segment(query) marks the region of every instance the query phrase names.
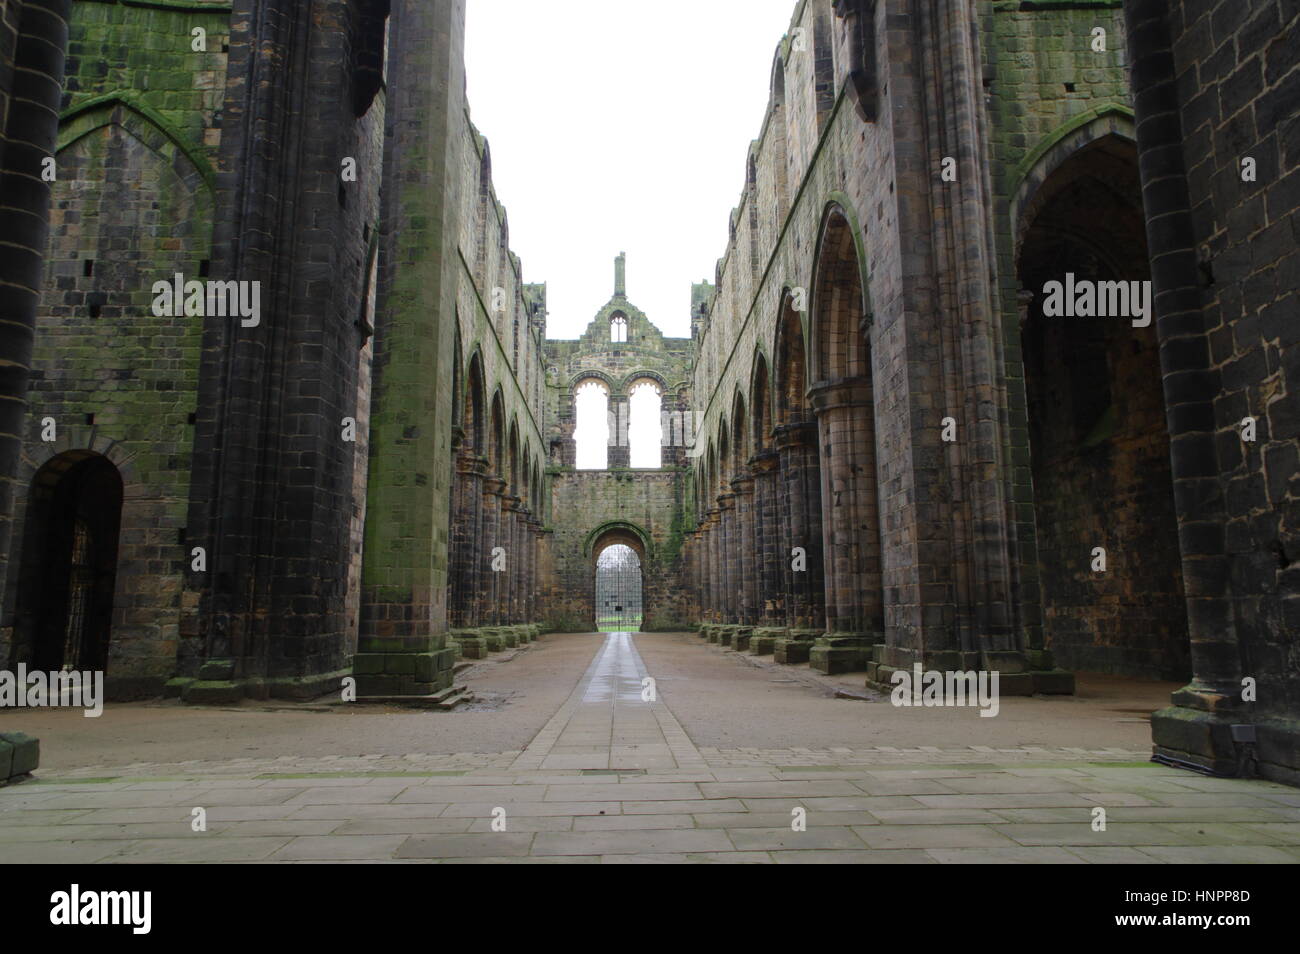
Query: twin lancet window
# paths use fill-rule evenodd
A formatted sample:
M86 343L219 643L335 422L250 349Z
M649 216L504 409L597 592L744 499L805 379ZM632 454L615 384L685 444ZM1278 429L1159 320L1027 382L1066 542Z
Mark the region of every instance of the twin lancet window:
M579 470L608 469L612 433L616 438L613 446L628 447L628 467L656 469L661 466L662 429L661 424L661 390L655 382L645 379L636 382L631 388L627 397L616 401L611 409L609 388L602 380L590 379L580 383L574 393L576 423L574 438L576 444L575 465Z

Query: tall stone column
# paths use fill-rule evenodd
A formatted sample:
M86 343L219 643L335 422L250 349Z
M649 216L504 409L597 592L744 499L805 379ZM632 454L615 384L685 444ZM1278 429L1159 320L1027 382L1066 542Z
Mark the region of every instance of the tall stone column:
M448 461L454 411L450 388L455 360L456 298L461 266L457 254L467 138L463 134L465 0L393 0L389 28L386 133L382 196L384 244L377 315L367 512L362 582L362 626L355 663L359 693L426 693L451 686L455 651L448 646L446 584L448 498L427 475L431 462ZM309 154L304 149L263 146L255 139L246 148L267 154L269 182L300 181L322 210L337 203L328 184L337 178L341 143L336 139L314 149L320 172L305 168L300 176L285 176L285 157ZM330 256L312 257L305 264L305 291L296 293L310 311L301 318L308 352L318 350L322 315L312 290L331 272ZM303 38L330 33L309 20L322 12L300 4L302 20L285 39L289 47L312 46ZM270 90L270 99L298 112L268 78L284 71L283 61L273 56L252 77ZM236 11L251 6L276 23L284 17L274 5L236 3ZM400 677L376 679L362 674L363 653L370 671ZM269 203L248 203L254 213ZM291 101L312 102L312 94ZM225 434L239 432L227 423ZM264 379L254 386L267 391ZM326 131L334 122L319 122Z
M539 623L539 592L541 584L539 562L539 541L542 525L541 521L531 514L528 526L528 551L529 571L528 575L529 585L527 591L527 623Z
M519 623L526 624L531 621L529 610L532 585L530 553L531 529L531 511L525 506L521 505L518 515L518 547L520 552L519 583L517 606Z
M720 552L720 535L718 527L718 508L714 507L710 509L705 517L706 522L705 531L707 535L708 573L708 622L715 623L722 621L722 595L723 583L722 552Z
M505 546L502 537L502 499L505 481L493 474L483 479L483 534L478 543L482 585L479 593L480 605L480 625L498 626L503 623L502 597L505 590L504 572L492 569L495 561L493 550Z
M477 455L472 445L465 445L457 457L457 481L455 491L454 517L451 532L449 563L450 578L449 611L450 625L454 628L475 628L478 624L478 600L480 562L476 549L481 538L483 482L486 461Z
M1235 495L1222 478L1220 449L1239 442L1235 436L1224 440L1223 409L1215 404L1224 397L1223 368L1235 368L1239 361L1216 368L1218 337L1233 326L1220 316L1216 289L1203 289L1205 263L1198 263L1198 231L1188 187L1185 131L1179 122L1200 108L1180 100L1173 24L1191 16L1168 0L1131 0L1125 10L1133 69L1130 73L1154 297L1153 301L1169 434L1174 498L1176 502L1193 680L1172 694L1170 707L1154 712L1151 719L1156 759L1170 764L1195 765L1225 775L1248 774L1256 751L1267 753L1259 762L1268 772L1283 771L1278 777L1295 785L1300 757L1300 731L1295 720L1294 697L1280 705L1281 720L1269 718L1262 678L1258 702L1243 701L1242 678L1256 671L1252 643L1267 631L1234 612L1234 571L1227 542L1232 540ZM1280 56L1269 66L1281 75L1289 59ZM1231 248L1214 262L1215 269L1237 251ZM1239 285L1250 298L1251 279ZM1242 48L1238 56L1243 63L1250 53Z
M518 509L520 498L508 493L502 496L502 521L504 546L506 550L506 569L503 575L503 623L507 625L518 623L518 600L520 584L519 574L520 556L518 539L519 521Z
M721 571L719 608L721 613L721 623L732 624L736 623L737 598L736 591L738 583L737 564L737 532L735 512L735 493L725 492L717 496L719 508L720 543L719 548Z
M732 480L731 485L735 495L735 516L737 528L736 562L737 570L736 603L736 622L752 627L758 619L758 560L756 550L754 477L746 475Z
M0 92L0 231L5 237L5 250L0 256L0 285L3 289L3 320L0 324L0 569L0 593L5 593L11 542L15 480L21 458L27 413L27 392L36 319L46 252L51 185L42 175L44 159L54 154L57 143L71 0L28 0L18 13L0 3L0 12L17 31L12 49L18 67ZM9 665L8 645L13 619L5 619L0 638L0 666Z
M698 530L694 529L687 532L683 550L683 558L684 578L688 586L688 596L684 614L685 622L698 621L700 617L699 605L700 585L698 559Z
M879 535L879 511L876 491L874 422L872 418L872 396L869 378L853 378L815 386L811 393L824 454L821 472L826 611L826 634L818 640L809 661L814 668L830 673L865 669L873 643L883 642L883 611Z
M755 474L755 552L758 563L756 576L758 601L756 605L759 624L770 627L784 626L784 596L782 582L779 542L782 534L777 490L780 458L776 451L763 451L751 458L750 462Z
M786 625L793 630L822 629L825 624L823 578L821 485L815 425L809 421L777 427L776 438L780 463L779 492L783 497L785 512L784 527L787 538L778 546L786 585ZM802 548L805 568L800 571L792 568L794 548Z
M695 568L696 584L697 620L702 623L708 620L707 614L709 605L709 582L707 562L707 532L702 520L694 532L693 560Z

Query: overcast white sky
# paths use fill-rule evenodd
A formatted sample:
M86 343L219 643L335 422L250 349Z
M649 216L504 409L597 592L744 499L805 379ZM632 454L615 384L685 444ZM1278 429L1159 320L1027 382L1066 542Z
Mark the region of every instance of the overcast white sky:
M526 282L548 282L549 337L577 337L613 292L614 256L627 252L627 296L668 336L689 337L690 284L714 277L715 263L725 250L729 212L741 198L748 145L759 133L768 98L772 59L797 4L794 0L468 0L467 81L471 117L491 146L493 182L508 215L510 246L521 258Z

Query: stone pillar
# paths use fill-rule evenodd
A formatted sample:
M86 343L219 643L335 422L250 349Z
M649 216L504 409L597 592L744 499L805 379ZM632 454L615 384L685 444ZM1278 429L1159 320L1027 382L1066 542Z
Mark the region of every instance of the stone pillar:
M57 144L71 0L29 0L19 8L0 6L0 12L7 20L0 32L15 44L4 52L16 56L19 68L6 78L0 93L3 127L0 131L0 234L4 234L6 246L0 257L0 285L3 289L3 320L0 324L0 358L4 362L0 383L0 593L6 593L15 494L23 492L14 482L20 463L27 416L26 398L38 304L47 245L49 204L52 185L41 176L44 159L54 154ZM13 619L5 619L0 639L0 666L10 665L8 648ZM12 26L18 35L5 33Z
M381 271L377 312L367 514L362 583L362 629L354 662L360 694L399 692L420 694L451 687L455 650L448 646L446 587L448 496L426 477L431 463L448 461L454 410L449 388L455 359L456 298L461 266L455 250L460 233L466 140L461 134L463 119L465 0L394 0L391 6L384 173ZM320 123L319 171L304 168L298 180L317 205L309 206L318 217L336 203L324 182L334 182L338 173L338 133L333 121ZM330 256L312 254L304 264L304 288L293 297L307 303L302 322L308 353L319 349L322 310L312 291L331 273ZM292 136L287 151L259 140L231 144L266 156L268 179L252 179L253 190L284 179L284 154L307 155ZM300 48L306 30L324 37L319 10L301 7L302 22L284 26L286 48ZM269 86L271 102L284 100L269 77L285 67L273 49L252 77ZM246 203L243 208L255 213L250 234L266 229L264 209L295 206L288 201ZM272 6L261 4L251 8L274 25L285 18ZM370 671L402 677L394 680L362 676L362 654L371 654ZM241 90L227 89L227 103L240 104ZM221 423L225 434L238 433L237 421ZM289 230L285 240L301 243L302 237ZM256 121L251 135L263 136L263 125ZM282 431L272 437L282 445L289 437ZM222 149L227 149L227 133L223 122ZM265 392L265 377L252 383ZM241 268L236 278L253 278ZM298 113L297 105L277 107Z
M1257 706L1242 703L1242 677L1249 673L1250 645L1243 646L1233 606L1233 577L1225 540L1230 539L1229 514L1215 443L1239 443L1216 429L1215 401L1223 394L1221 371L1213 365L1220 309L1205 309L1197 251L1198 237L1188 187L1179 117L1192 111L1180 100L1170 24L1175 15L1167 0L1135 0L1125 4L1139 157L1154 297L1154 308L1169 433L1174 498L1176 502L1192 666L1192 681L1172 694L1171 706L1152 714L1155 759L1173 764L1192 765L1223 775L1248 774L1252 745L1267 746L1273 754L1261 762L1300 765L1300 734L1291 708L1284 722L1246 727L1258 719ZM1293 784L1299 776L1292 767L1280 778ZM1178 21L1188 15L1178 4Z
M706 525L708 559L707 563L708 579L708 621L715 624L722 620L722 598L723 582L722 553L720 549L720 535L718 523L718 508L714 507L705 515Z
M883 607L880 570L879 515L876 485L871 383L868 378L854 378L816 385L811 392L823 450L821 475L826 608L826 634L818 640L810 658L813 667L828 673L865 669L874 643L883 641Z
M698 620L702 623L709 621L708 613L710 606L710 583L708 560L708 549L709 543L706 523L702 519L695 532L694 556L697 585Z
M746 475L732 480L731 485L735 495L735 517L737 528L736 562L737 568L736 603L736 622L751 627L758 620L758 561L756 549L754 477Z
M687 582L689 587L688 602L685 612L685 617L688 622L692 621L697 622L701 619L701 611L700 600L702 591L699 564L699 532L697 528L687 532L684 550L684 565L685 571L684 578Z
M505 588L503 580L504 573L493 569L495 548L505 546L502 539L502 499L505 482L494 474L483 478L483 513L482 536L478 543L482 585L479 594L480 606L479 625L498 626L503 623L502 598Z
M519 528L519 520L518 507L522 499L507 492L502 498L502 536L506 553L506 569L503 575L504 590L503 595L503 624L510 625L518 623L518 599L520 587L519 571L520 567Z
M758 623L763 626L777 627L785 625L780 549L781 527L777 489L780 458L775 451L762 451L749 460L754 472L755 552L757 560L756 582Z
M778 427L776 435L780 464L778 492L783 496L785 538L778 546L785 585L785 624L792 630L824 629L825 621L823 580L821 484L815 423L803 422ZM806 567L803 571L794 571L792 551L796 547L803 548Z
M478 542L482 539L482 513L483 481L487 460L477 456L473 445L464 445L457 457L457 480L455 490L449 561L449 619L452 628L473 628L478 626L479 611L478 598L480 583L480 562L477 551Z
M719 546L720 564L721 568L719 598L720 622L728 624L736 623L738 578L737 569L737 533L735 509L735 494L727 492L718 495L720 536Z
M521 505L518 514L518 539L517 543L520 558L518 595L517 600L517 621L523 625L532 621L529 613L530 597L532 586L530 552L531 528L531 511L525 506Z
M530 515L528 530L528 537L529 585L527 591L527 622L536 623L540 621L539 604L539 592L541 583L539 561L539 540L542 528L542 524L540 520Z

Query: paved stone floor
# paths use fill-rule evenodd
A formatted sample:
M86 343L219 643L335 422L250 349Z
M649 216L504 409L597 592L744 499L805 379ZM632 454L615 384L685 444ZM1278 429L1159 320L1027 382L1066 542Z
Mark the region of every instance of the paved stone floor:
M611 634L588 644L596 652L571 693L523 749L493 753L302 755L64 768L0 790L0 860L15 863L237 862L394 862L1091 863L1300 863L1300 790L1265 782L1213 779L1144 762L1145 752L1112 746L698 747L672 713L672 695L656 683L650 696L637 636ZM192 830L196 808L206 814L206 832Z

